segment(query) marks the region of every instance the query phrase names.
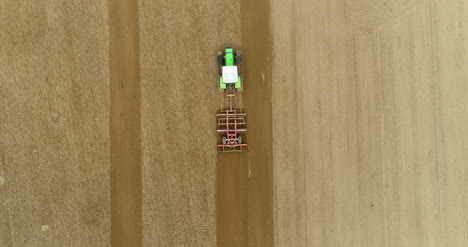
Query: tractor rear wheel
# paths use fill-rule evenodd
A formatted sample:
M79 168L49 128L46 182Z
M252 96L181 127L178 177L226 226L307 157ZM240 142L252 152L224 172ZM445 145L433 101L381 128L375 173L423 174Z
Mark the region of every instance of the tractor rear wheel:
M240 87L239 87L235 89L239 92L242 92L243 90L243 78L241 74L239 74L239 77L241 82Z
M221 87L222 83L221 80L222 76L220 73L219 78L219 79L217 83L218 91L220 92L224 92L225 90L226 89Z

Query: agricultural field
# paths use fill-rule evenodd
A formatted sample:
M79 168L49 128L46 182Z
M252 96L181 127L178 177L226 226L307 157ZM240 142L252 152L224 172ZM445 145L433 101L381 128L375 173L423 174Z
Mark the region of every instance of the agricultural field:
M126 0L81 2L40 0L32 1L0 1L0 246L242 246L257 247L280 246L292 247L381 246L468 246L468 19L468 3L462 0L346 0L297 0L293 1L261 0L130 1ZM217 132L216 111L226 107L226 96L217 89L218 77L217 52L230 45L242 51L244 88L234 102L247 113L247 153L218 153L216 147L221 138Z

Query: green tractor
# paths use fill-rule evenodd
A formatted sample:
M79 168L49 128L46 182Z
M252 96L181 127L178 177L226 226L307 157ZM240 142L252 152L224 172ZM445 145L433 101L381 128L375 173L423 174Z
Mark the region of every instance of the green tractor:
M217 55L217 60L220 72L219 77L218 88L220 92L224 92L227 89L234 89L238 91L243 91L243 85L241 71L242 58L241 53L239 50L234 53L233 48L228 46L224 51L219 51Z

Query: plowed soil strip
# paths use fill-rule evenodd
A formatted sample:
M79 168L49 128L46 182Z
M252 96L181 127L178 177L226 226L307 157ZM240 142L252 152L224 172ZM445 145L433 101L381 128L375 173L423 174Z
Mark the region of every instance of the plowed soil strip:
M246 153L220 154L218 160L217 187L217 236L218 246L259 246L266 247L273 246L272 179L272 117L271 94L271 61L270 11L269 0L259 0L255 1L241 0L241 22L243 65L245 88L243 94L243 103L248 115L247 122L249 151Z
M135 247L142 246L142 218L141 205L142 199L141 176L140 113L140 92L138 22L137 1L127 0L110 0L109 5L110 37L110 62L111 114L110 127L111 149L111 187L112 221L111 228L112 246L131 246Z

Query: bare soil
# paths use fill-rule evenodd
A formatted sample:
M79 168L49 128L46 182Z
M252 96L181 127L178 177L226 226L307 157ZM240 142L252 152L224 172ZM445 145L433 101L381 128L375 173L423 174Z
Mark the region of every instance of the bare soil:
M272 0L273 40L273 113L275 246L357 246L468 246L468 197L467 160L468 116L468 82L467 4L464 0L444 1L350 1L330 0L288 2Z
M139 50L138 1L117 0L109 2L109 12L110 48L109 52L110 68L110 102L111 106L110 113L111 168L112 184L111 190L112 194L112 211L111 240L112 246L142 246L142 209L141 154L141 100Z
M219 108L217 81L218 70L216 60L217 51L228 45L239 47L241 39L240 26L240 1L181 1L150 1L142 0L140 6L140 34L142 94L143 202L143 237L145 246L216 246L216 202L219 195L216 191L216 165L217 159L216 142L217 138L215 114ZM228 14L230 21L225 21Z
M85 2L65 1L58 4L54 1L1 1L0 6L0 235L0 246L110 246L110 199L109 88L107 5L103 2Z
M242 96L242 103L247 113L247 132L248 153L219 154L218 158L217 195L217 232L218 246L273 246L273 218L272 207L273 203L272 184L272 119L271 96L271 63L270 16L269 1L246 1L241 1L241 26L243 61L243 74L245 86Z
M0 223L0 246L205 246L357 246L468 246L468 181L466 165L468 151L468 71L468 4L462 0L445 1L425 0L386 0L343 1L337 0L293 1L267 0L121 1L87 3L36 1L3 1L0 5ZM217 91L216 51L231 44L243 51L245 88L240 103L247 113L249 152L240 154L217 154L216 112L224 100Z

